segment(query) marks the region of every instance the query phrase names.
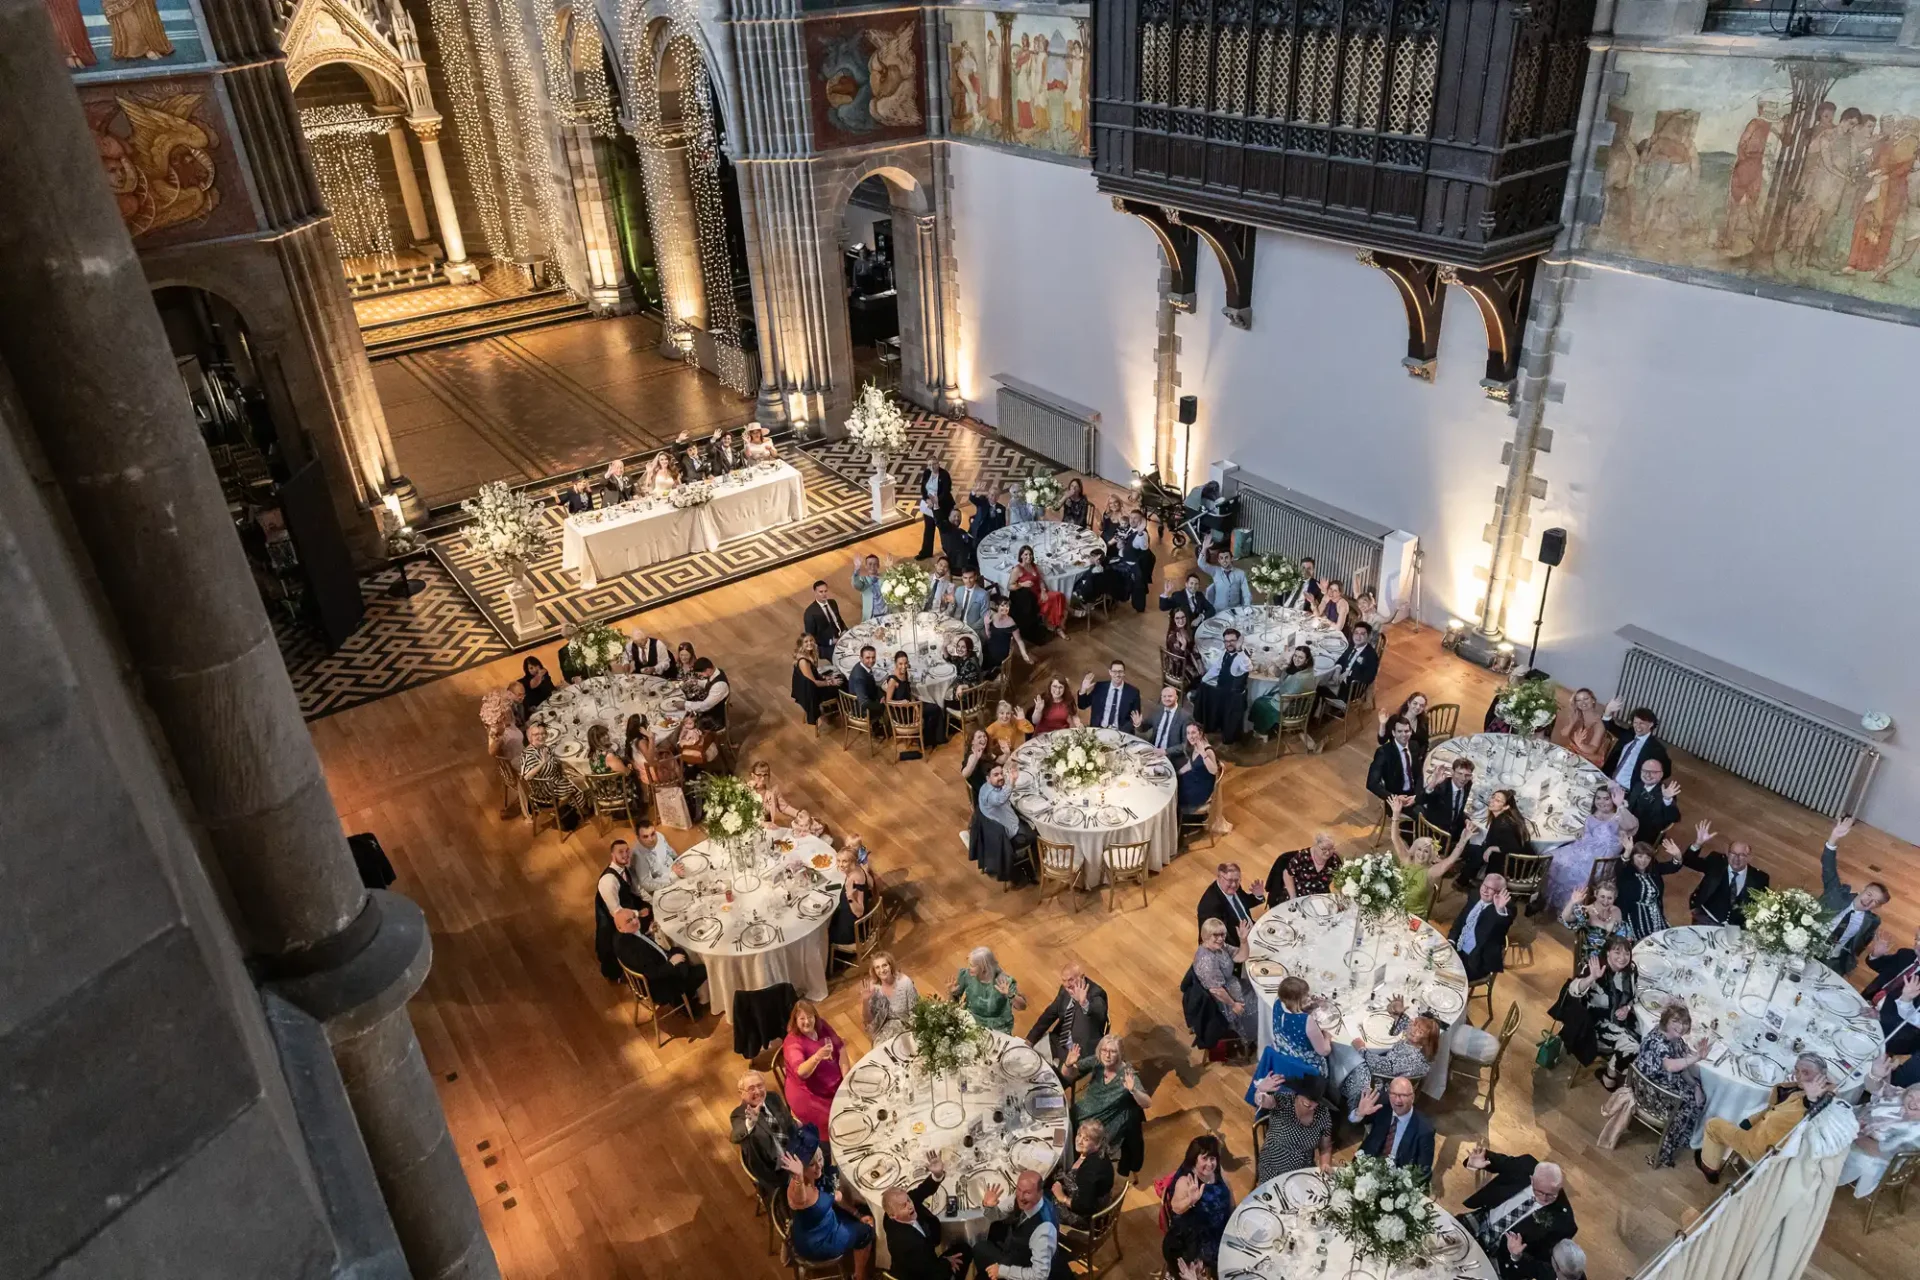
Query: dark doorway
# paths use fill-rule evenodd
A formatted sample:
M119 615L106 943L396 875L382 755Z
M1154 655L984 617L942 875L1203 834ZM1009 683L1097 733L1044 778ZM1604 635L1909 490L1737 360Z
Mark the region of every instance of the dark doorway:
M898 388L900 363L900 327L893 238L891 193L886 179L876 174L857 185L842 216L841 236L849 331L856 386L872 380L889 389Z

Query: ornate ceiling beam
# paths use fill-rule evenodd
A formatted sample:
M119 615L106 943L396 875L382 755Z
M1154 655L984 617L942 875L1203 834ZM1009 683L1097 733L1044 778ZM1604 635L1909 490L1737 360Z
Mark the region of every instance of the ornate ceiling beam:
M1450 269L1429 261L1362 248L1356 254L1357 261L1385 272L1399 293L1405 309L1409 333L1406 356L1402 362L1409 375L1430 383L1434 380L1445 297L1445 284L1441 272Z
M1409 374L1432 383L1435 374L1446 286L1453 283L1467 291L1480 311L1487 334L1488 356L1482 387L1489 398L1507 401L1518 370L1522 340L1538 256L1487 269L1467 268L1363 248L1355 254L1358 262L1381 269L1392 280L1405 305L1409 331L1407 355L1403 362Z
M1182 218L1214 251L1223 275L1226 301L1223 313L1234 327L1250 330L1252 323L1251 298L1257 230L1252 226L1194 214L1185 214Z
M1116 197L1111 201L1115 210L1141 219L1155 234L1170 272L1167 294L1178 309L1192 311L1194 303L1194 285L1197 268L1198 239L1193 228L1184 225L1180 210Z

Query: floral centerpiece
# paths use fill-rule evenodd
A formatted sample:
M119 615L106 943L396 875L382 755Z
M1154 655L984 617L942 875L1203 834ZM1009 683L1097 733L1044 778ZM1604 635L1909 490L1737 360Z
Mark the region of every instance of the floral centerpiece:
M918 612L928 599L932 584L931 576L925 568L913 561L901 561L888 566L881 575L880 591L890 610L912 612Z
M1331 880L1332 891L1356 906L1363 921L1374 923L1402 911L1405 871L1392 853L1374 853L1363 857L1344 859L1335 870Z
M1327 1205L1315 1214L1317 1222L1328 1227L1352 1246L1357 1256L1375 1258L1390 1267L1422 1254L1438 1220L1431 1197L1414 1168L1397 1166L1385 1159L1357 1154L1351 1162L1332 1171Z
M1022 483L1023 496L1028 504L1042 511L1059 505L1063 496L1063 490L1055 476L1049 471L1037 470Z
M922 997L916 1002L909 1014L908 1025L915 1049L915 1066L931 1080L952 1075L981 1058L993 1045L991 1032L981 1026L963 1006L949 1001Z
M1289 595L1303 582L1303 573L1298 563L1290 557L1277 554L1268 554L1257 557L1247 569L1248 582L1253 589L1267 593L1273 601Z
M1528 734L1543 729L1553 721L1558 711L1557 691L1551 681L1543 677L1530 677L1508 686L1495 698L1495 715L1517 733Z
M1050 735L1042 763L1044 768L1066 786L1081 787L1093 785L1103 780L1108 774L1107 750L1095 731L1090 729L1067 729Z
M678 509L685 509L704 504L710 501L713 495L713 484L708 481L695 481L678 485L668 493L669 504Z
M704 824L711 839L731 848L742 848L761 831L766 813L759 798L739 777L727 774L709 774L695 781L691 786L702 803Z
M527 565L547 548L551 539L551 527L542 508L524 492L516 491L503 480L483 484L475 497L461 501L460 510L474 522L468 531L469 542L480 553L496 564L506 568L518 578L524 576Z
M885 458L903 452L907 444L907 424L900 409L877 384L870 382L861 390L845 426L850 438L874 455L878 470Z
M626 642L626 637L602 621L590 620L581 624L574 632L567 645L571 666L583 676L603 675L619 656Z
M1746 929L1759 952L1782 961L1808 958L1818 942L1826 937L1828 926L1825 912L1818 898L1801 888L1766 889L1751 895L1744 912Z

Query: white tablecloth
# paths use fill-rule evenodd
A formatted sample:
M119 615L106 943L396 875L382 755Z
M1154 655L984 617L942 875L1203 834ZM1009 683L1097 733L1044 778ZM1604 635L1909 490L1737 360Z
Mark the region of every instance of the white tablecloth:
M1327 1186L1321 1173L1308 1169L1282 1174L1257 1188L1237 1205L1226 1226L1219 1255L1218 1275L1232 1278L1251 1273L1265 1280L1383 1280L1380 1263L1367 1261L1356 1266L1353 1250L1340 1236L1313 1223L1312 1214L1326 1203ZM1393 1266L1391 1280L1495 1280L1498 1274L1484 1250L1452 1215L1436 1206L1435 1251L1423 1266L1411 1261Z
M1012 800L1016 808L1045 840L1073 846L1084 886L1095 889L1107 881L1102 852L1106 846L1148 841L1147 866L1155 872L1174 856L1178 839L1175 773L1165 753L1138 739L1111 729L1092 730L1111 754L1112 770L1109 782L1085 788L1069 788L1046 776L1041 765L1052 740L1071 729L1037 735L1015 751L1011 759L1022 775Z
M1378 929L1368 929L1360 946L1355 948L1356 912L1333 895L1311 895L1283 902L1266 913L1251 930L1246 972L1259 1000L1258 1037L1262 1049L1272 1044L1272 1019L1279 983L1288 976L1300 977L1319 995L1335 1003L1340 1021L1327 1029L1333 1044L1328 1080L1335 1083L1364 1061L1350 1040L1363 1036L1371 1048L1386 1048L1398 1040L1385 1009L1390 997L1402 996L1410 1013L1428 1010L1443 1027L1438 1049L1421 1089L1436 1099L1446 1090L1453 1032L1465 1012L1467 977L1456 950L1429 921L1398 917Z
M585 678L555 692L529 718L529 723L546 726L549 744L563 761L584 760L586 734L595 722L607 726L615 750L624 745L626 717L637 712L646 716L656 743L669 739L684 716L685 701L679 684L651 675L617 674Z
M806 517L807 511L803 478L789 462L762 463L713 483L713 496L707 503L676 509L667 498L644 497L612 508L572 515L564 523L562 567L577 571L580 586L593 587L602 579L622 575L679 557L713 549L730 540Z
M1004 1033L990 1032L993 1042L984 1059L951 1078L934 1083L913 1068L911 1036L903 1034L872 1048L848 1073L834 1099L826 1135L847 1184L873 1207L877 1224L882 1221L881 1197L890 1187L912 1188L927 1176L925 1153L937 1149L944 1172L942 1193L926 1202L948 1229L971 1237L986 1225L980 1195L990 1184L1002 1187L1002 1203L1011 1206L1014 1182L1021 1169L1049 1175L1068 1147L1069 1123L1065 1092L1055 1071L1035 1049ZM886 1264L884 1233L879 1232L880 1263ZM945 1211L948 1196L959 1202L953 1215Z
M730 1010L734 994L790 982L802 996L817 1001L827 997L828 923L840 897L841 879L833 870L833 849L825 840L775 828L764 833L771 845L765 855L749 854L735 862L709 842L698 843L680 855L689 875L652 896L659 927L671 940L707 966L711 1009L724 1017ZM741 935L756 920L779 933L759 947ZM727 888L733 888L733 901L724 899Z
M1543 852L1580 837L1586 817L1592 815L1595 793L1608 785L1604 773L1583 758L1547 740L1510 734L1484 733L1450 739L1432 748L1425 759L1429 783L1446 775L1454 760L1463 756L1475 762L1473 790L1467 807L1471 817L1484 818L1488 796L1498 789L1513 789L1521 815L1527 820L1536 851Z
M952 693L955 680L954 666L944 658L946 646L962 635L971 639L978 657L981 639L967 624L949 616L926 611L908 615L892 614L856 625L845 632L835 646L834 665L846 675L859 663L860 648L871 643L876 649L876 667L882 682L891 671L894 652L907 649L916 695L922 701L941 705Z
M1294 648L1304 643L1312 650L1316 672L1322 679L1331 673L1347 645L1346 637L1330 622L1298 610L1272 605L1254 605L1231 609L1207 619L1196 628L1196 648L1203 671L1224 651L1224 632L1231 627L1241 632L1241 644L1253 665L1249 678L1249 702L1273 692L1280 684L1280 674Z
M1635 945L1635 960L1639 974L1636 1016L1642 1036L1655 1027L1661 1008L1677 999L1686 1004L1693 1019L1689 1045L1706 1036L1715 1043L1698 1070L1707 1106L1691 1142L1698 1147L1707 1117L1741 1120L1767 1106L1771 1087L1789 1081L1795 1056L1805 1050L1826 1058L1839 1095L1857 1100L1883 1041L1875 1012L1852 986L1824 966L1811 961L1797 983L1789 973L1775 985L1778 964L1748 955L1743 931L1731 927L1681 926L1652 935Z
M1022 546L1031 546L1038 566L1048 588L1070 596L1075 579L1092 563L1092 555L1104 546L1097 533L1073 524L1055 521L1041 521L1010 525L991 534L980 544L976 553L982 578L1006 589Z

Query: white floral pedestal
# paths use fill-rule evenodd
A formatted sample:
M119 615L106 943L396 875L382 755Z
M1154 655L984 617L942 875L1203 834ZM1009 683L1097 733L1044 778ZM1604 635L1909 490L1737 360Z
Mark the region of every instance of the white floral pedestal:
M539 608L529 572L524 565L509 566L512 577L506 592L511 613L510 622L517 640L526 640L546 630L546 624Z
M894 519L897 509L897 486L890 474L882 464L877 466L868 483L871 495L871 521L877 525Z

